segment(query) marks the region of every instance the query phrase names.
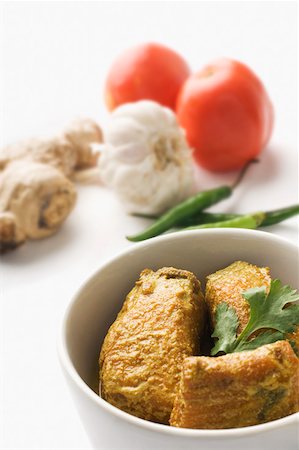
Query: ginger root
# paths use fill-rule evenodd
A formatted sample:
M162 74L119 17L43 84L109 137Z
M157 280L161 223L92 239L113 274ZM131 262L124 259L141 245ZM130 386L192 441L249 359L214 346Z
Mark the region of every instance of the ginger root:
M76 200L76 190L74 184L69 180L78 179L77 175L96 168L98 155L93 151L92 144L102 142L102 132L96 123L89 119L75 121L60 134L52 138L31 139L20 143L8 146L0 150L0 254L18 247L28 239L40 239L51 235L56 232L74 207Z
M76 195L76 191L74 185L57 169L49 165L32 161L26 161L20 160L9 164L5 170L0 174L0 253L16 248L28 239L38 239L46 237L54 233L67 217L75 205Z
M13 250L21 245L26 241L26 237L25 233L18 223L18 220L14 213L8 212L0 212L0 254L8 251Z
M94 167L96 166L98 154L93 152L92 143L102 143L102 132L98 125L90 119L78 119L70 124L62 133L50 138L36 138L25 140L25 141L10 145L0 150L0 170L2 170L14 160L30 160L51 165L64 173L68 178L72 178L76 172Z

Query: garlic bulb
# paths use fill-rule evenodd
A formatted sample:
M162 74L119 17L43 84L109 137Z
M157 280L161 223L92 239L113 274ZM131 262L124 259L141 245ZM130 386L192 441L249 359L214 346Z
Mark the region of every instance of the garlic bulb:
M147 214L159 214L178 203L190 195L194 181L193 174L192 153L187 144L183 130L178 125L175 114L169 109L161 106L153 101L141 101L121 106L113 111L110 121L104 132L104 142L99 162L103 183L114 189L128 212L137 212Z

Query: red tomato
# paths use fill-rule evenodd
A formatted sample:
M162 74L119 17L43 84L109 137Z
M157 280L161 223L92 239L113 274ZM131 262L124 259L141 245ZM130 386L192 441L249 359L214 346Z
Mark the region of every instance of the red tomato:
M118 57L112 66L107 78L105 92L106 103L109 109L112 110L121 104L146 99L153 100L172 109L175 109L177 95L180 88L190 73L190 69L184 59L178 54L172 50L162 45L151 43L147 43L127 50Z
M177 113L179 122L186 131L186 135L190 146L194 148L194 156L197 162L206 169L213 171L226 171L239 169L247 162L258 155L267 143L271 135L274 116L272 104L262 83L256 75L246 66L239 62L227 59L221 59L207 66L199 72L189 77L183 85L179 94L177 104Z

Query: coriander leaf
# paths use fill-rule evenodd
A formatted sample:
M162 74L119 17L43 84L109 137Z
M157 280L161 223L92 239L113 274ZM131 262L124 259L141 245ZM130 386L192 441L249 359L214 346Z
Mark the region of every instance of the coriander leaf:
M266 293L266 287L255 288L245 291L242 295L248 302L250 306L250 317L245 329L243 331L238 338L239 341L247 339L253 333L261 329L268 328L279 331L284 334L294 331L299 322L299 305L292 305L287 308L283 308L288 304L299 300L299 294L289 286L282 286L281 280L276 280L271 281L269 294Z
M284 334L278 331L274 331L268 330L261 333L257 336L253 338L248 341L242 341L234 347L234 352L239 352L244 351L253 350L263 345L270 344L280 340L284 340Z
M217 306L216 313L216 325L212 337L219 339L211 351L212 356L222 351L226 353L230 353L236 340L236 332L239 325L238 317L234 308L229 306L225 303L222 303Z
M287 334L293 332L299 324L299 305L293 303L299 301L299 294L288 285L283 286L280 280L275 280L271 281L270 290L268 294L265 286L246 290L242 295L248 301L250 308L250 315L249 320L245 328L237 338L236 333L239 323L235 309L228 306L224 303L218 305L216 311L216 325L212 337L219 338L212 350L212 356L220 352L229 353L255 349L263 345L275 342L279 340L287 339ZM251 335L259 330L259 334L250 339Z

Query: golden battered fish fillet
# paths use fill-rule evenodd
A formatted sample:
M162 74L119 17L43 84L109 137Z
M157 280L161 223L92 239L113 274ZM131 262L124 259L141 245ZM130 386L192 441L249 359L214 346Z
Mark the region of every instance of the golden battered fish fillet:
M292 345L295 352L298 358L299 356L299 325L295 330L294 332L290 333L286 336L288 340L292 342Z
M208 308L212 325L215 325L215 316L217 305L223 302L235 308L239 320L240 326L238 327L237 334L240 334L245 327L249 319L250 310L249 305L242 295L243 292L251 288L266 286L269 291L271 280L270 273L270 269L266 267L258 267L249 263L241 261L237 261L227 267L212 274L207 277L207 281L205 294L205 298ZM286 336L293 342L297 355L299 355L299 326L295 331Z
M240 325L238 329L238 335L244 329L248 321L250 310L248 302L243 297L241 293L251 288L266 286L269 290L271 280L269 268L263 267L258 267L249 263L241 261L236 261L231 265L208 276L207 281L205 295L206 302L209 310L212 325L215 326L215 317L216 309L219 304L224 302L230 306L234 307L238 316Z
M176 397L170 421L171 426L200 429L224 429L254 425L277 419L293 413L299 410L299 362L287 340L278 342L260 347L256 350L230 354L218 357L187 357L183 364L179 391Z
M206 319L206 308L203 296L200 290L200 284L194 275L190 272L173 268L163 268L155 272L149 269L144 270L132 291L128 295L121 310L113 324L110 328L103 344L100 356L100 373L101 393L102 397L115 406L131 414L147 420L168 424L174 400L179 383L182 362L186 356L199 354L200 339L204 331Z

